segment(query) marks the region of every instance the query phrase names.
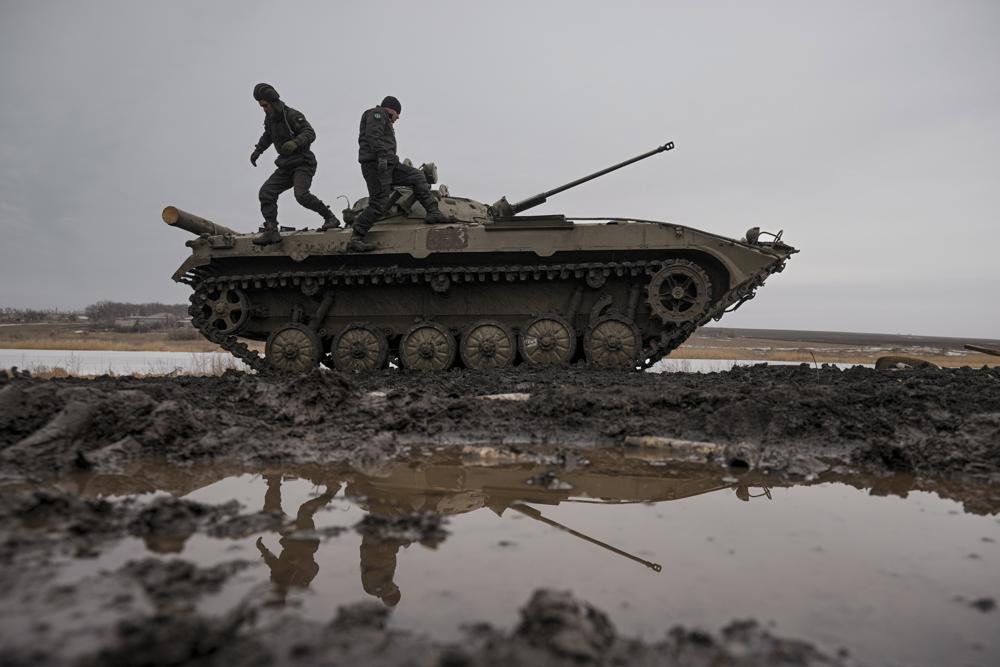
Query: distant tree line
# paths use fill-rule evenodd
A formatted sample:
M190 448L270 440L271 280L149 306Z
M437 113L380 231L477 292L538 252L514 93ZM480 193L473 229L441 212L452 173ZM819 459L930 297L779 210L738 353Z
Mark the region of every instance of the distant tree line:
M101 301L85 307L82 311L65 311L57 309L25 309L6 307L0 307L0 323L28 323L72 321L83 315L93 322L103 324L111 324L117 319L133 316L145 316L163 313L168 313L180 318L186 318L188 314L188 304L165 304L156 302L139 304L123 302Z
M56 310L36 309L22 309L6 307L0 307L0 322L7 323L29 323L46 322L71 319L75 317L74 313Z

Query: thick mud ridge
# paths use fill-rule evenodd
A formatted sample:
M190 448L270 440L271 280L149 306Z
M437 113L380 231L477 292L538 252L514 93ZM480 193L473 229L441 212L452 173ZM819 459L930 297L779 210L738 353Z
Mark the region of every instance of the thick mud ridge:
M913 491L929 491L960 502L966 513L990 517L1000 509L1000 370L970 369L882 372L862 368L750 367L719 374L623 374L572 369L486 373L458 371L432 375L389 372L356 378L322 370L297 378L263 378L235 373L219 378L41 380L0 376L0 513L0 663L72 665L371 664L457 665L560 664L793 665L856 664L844 654L769 630L765 622L739 619L705 630L664 625L660 638L637 639L615 627L615 609L599 609L571 591L540 589L520 600L520 613L502 629L470 618L460 641L439 639L393 626L398 590L377 589L380 601L332 600L325 618L297 614L294 606L255 592L221 606L217 599L260 563L240 551L212 560L198 559L198 539L246 541L254 559L259 551L274 576L317 577L316 549L351 534L361 541L361 580L367 592L388 558L395 569L400 546L452 544L448 516L478 508L533 513L523 502L558 503L573 492L644 504L726 489L745 502L749 488L837 483L904 498ZM210 504L176 496L247 473L268 482L262 509L230 499ZM370 513L353 525L318 526L311 517L334 497L339 484ZM317 489L292 520L281 512L280 485L308 479ZM987 619L995 616L997 589L945 603ZM430 491L403 490L410 471L436 462L445 464ZM100 562L90 575L63 580L69 563ZM474 490L468 471L451 480L472 459L487 472ZM674 473L675 466L697 464L697 476ZM983 533L983 550L997 542Z
M713 443L716 447L692 450L695 457L739 460L754 467L810 474L837 462L875 471L904 471L922 475L995 477L1000 470L1000 368L883 372L859 367L848 370L758 366L714 374L609 373L574 369L485 373L464 371L428 375L389 371L357 378L320 370L301 378L267 379L235 373L220 378L114 379L38 381L30 379L0 379L0 457L6 479L43 476L74 469L110 469L136 458L165 457L178 464L224 459L252 462L348 461L357 465L390 459L415 446L459 444L487 445L508 452L569 452L595 446L658 445L665 438Z

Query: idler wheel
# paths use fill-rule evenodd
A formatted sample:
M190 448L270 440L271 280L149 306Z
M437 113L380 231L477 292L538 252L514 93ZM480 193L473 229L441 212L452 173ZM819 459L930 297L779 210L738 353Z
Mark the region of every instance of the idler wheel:
M280 328L272 333L267 340L265 348L265 357L272 367L279 371L291 373L303 373L317 366L323 354L322 344L316 333L307 327L299 324L290 324Z
M462 361L467 368L478 369L489 369L509 367L513 363L516 353L516 347L514 337L508 328L496 321L479 321L468 328L462 337L460 345L460 353Z
M587 360L592 365L603 368L635 368L642 345L638 329L630 320L616 316L611 316L600 320L588 329L584 337L584 349Z
M527 364L536 366L568 364L572 360L576 347L576 335L569 323L561 317L554 315L544 315L531 320L522 331L519 341L519 347L522 357Z
M249 301L244 291L238 288L218 287L206 292L200 308L201 319L207 322L208 326L221 334L228 335L237 332L246 322L249 318L250 312Z
M338 333L333 342L331 351L334 367L339 370L349 372L360 372L376 370L386 366L388 359L388 342L384 333L378 328L363 324L351 324Z
M648 302L653 312L664 324L694 322L706 313L711 297L711 283L707 273L696 263L685 260L672 260L665 263L661 269L654 275L648 286Z
M455 339L447 329L435 322L421 322L410 328L403 336L400 342L399 351L400 361L406 368L416 370L444 370L452 366L455 360L456 352L456 344Z

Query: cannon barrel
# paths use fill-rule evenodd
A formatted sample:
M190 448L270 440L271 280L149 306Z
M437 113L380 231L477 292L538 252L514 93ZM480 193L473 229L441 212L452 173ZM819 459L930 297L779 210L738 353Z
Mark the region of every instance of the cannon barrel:
M631 164L674 148L674 142L669 142L652 150L570 182L556 188L541 193L510 205L510 214L516 214L546 202L547 198L554 195Z
M196 235L206 234L211 235L233 235L238 234L234 230L193 214L187 212L173 206L166 206L162 213L162 219L167 225L178 227Z

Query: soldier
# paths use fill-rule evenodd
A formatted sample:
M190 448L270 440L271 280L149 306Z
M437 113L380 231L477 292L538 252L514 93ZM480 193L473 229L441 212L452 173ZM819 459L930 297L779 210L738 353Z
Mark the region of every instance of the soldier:
M359 141L359 160L369 195L368 206L353 223L353 234L346 247L347 252L368 252L374 249L374 245L363 240L375 221L385 213L392 187L396 185L411 186L417 198L426 211L425 222L431 224L449 222L448 218L441 213L424 175L420 170L400 163L396 153L396 142L393 126L400 116L402 106L396 97L386 96L380 105L365 111L360 122Z
M255 245L267 245L281 242L277 219L277 201L280 194L293 187L296 200L304 207L320 214L324 219L323 229L339 227L340 222L327 205L309 190L317 167L317 160L310 147L317 135L302 113L286 105L280 100L278 92L268 83L259 83L254 87L253 96L265 113L264 131L251 155L250 162L255 168L257 160L272 143L279 154L275 161L276 169L260 188L259 198L264 221L264 231L252 240Z

